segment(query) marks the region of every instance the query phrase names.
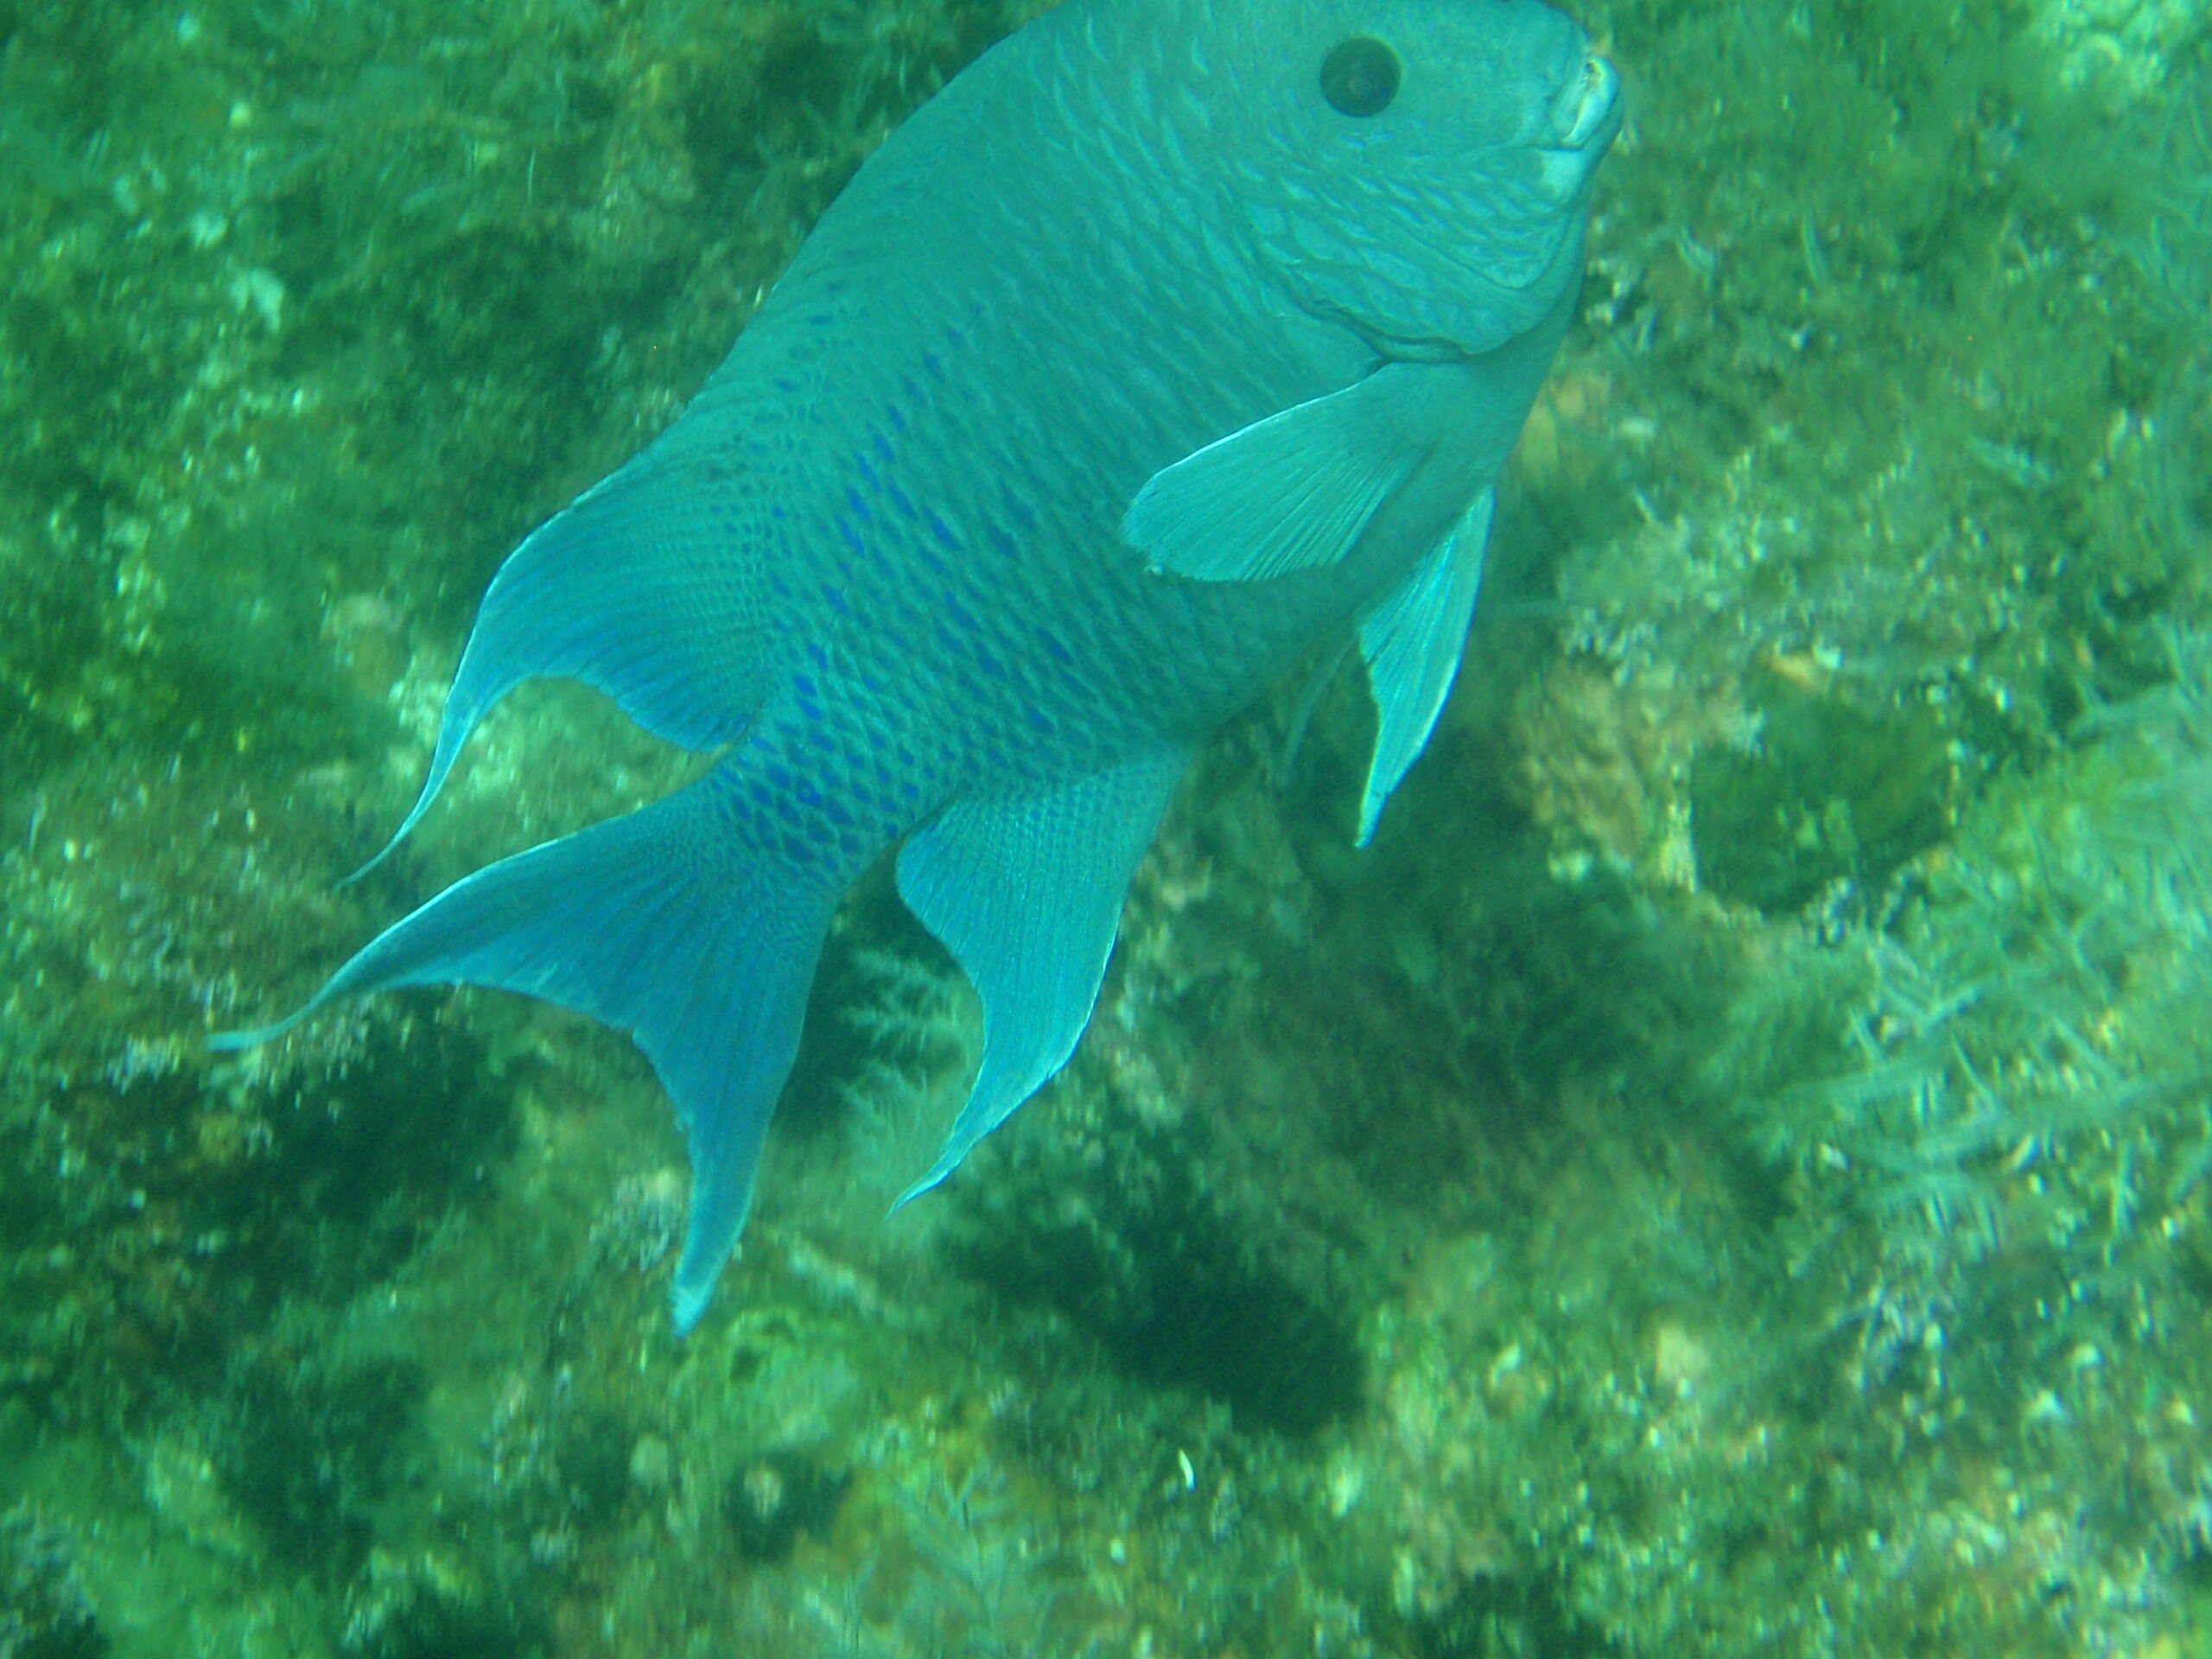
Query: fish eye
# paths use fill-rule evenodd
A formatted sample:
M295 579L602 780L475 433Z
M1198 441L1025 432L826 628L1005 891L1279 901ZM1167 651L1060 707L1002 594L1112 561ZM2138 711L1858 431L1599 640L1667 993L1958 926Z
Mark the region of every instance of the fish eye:
M1369 36L1351 36L1338 42L1326 55L1320 68L1320 87L1331 106L1346 116L1365 118L1382 113L1394 101L1402 80L1402 65L1396 52L1385 41Z

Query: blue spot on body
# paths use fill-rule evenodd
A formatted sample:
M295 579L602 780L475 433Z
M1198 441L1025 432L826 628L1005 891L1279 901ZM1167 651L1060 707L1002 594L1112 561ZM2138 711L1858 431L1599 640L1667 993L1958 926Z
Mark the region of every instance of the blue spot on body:
M993 524L986 531L987 540L995 550L1009 558L1018 557L1019 546L1005 531Z
M1072 664L1071 655L1061 640L1051 631L1041 626L1037 629L1038 636L1050 656L1061 664Z
M846 503L857 519L862 523L871 522L873 518L872 511L856 486L848 486L845 493Z
M842 589L836 584L825 583L821 589L822 594L840 614L849 616L852 613Z
M948 523L933 509L925 510L925 522L942 545L949 551L958 551L963 548L964 543Z

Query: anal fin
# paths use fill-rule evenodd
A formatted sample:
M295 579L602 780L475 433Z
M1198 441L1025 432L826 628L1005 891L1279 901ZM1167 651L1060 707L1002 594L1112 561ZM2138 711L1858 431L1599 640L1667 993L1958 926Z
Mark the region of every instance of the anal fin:
M1127 890L1188 760L1180 749L1137 757L1042 795L1006 800L957 802L910 839L898 860L898 886L909 908L952 952L983 1001L985 1049L977 1077L933 1165L896 1200L900 1206L945 1179L982 1137L1001 1122L1067 1062L1090 1018L1111 950Z

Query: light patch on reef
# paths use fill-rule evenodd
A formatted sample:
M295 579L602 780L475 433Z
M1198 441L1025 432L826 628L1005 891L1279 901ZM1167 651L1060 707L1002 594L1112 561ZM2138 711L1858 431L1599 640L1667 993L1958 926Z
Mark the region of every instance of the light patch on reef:
M2047 0L2037 20L2037 31L2057 50L2064 82L2073 86L2109 77L2136 94L2152 94L2165 82L2173 51L2184 46L2202 22L2202 0Z

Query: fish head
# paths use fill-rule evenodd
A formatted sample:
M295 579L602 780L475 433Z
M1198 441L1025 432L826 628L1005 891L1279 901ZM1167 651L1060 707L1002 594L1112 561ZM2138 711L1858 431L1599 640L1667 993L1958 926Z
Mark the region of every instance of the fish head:
M1620 79L1574 21L1537 0L1220 0L1211 24L1223 31L1211 77L1238 107L1232 120L1211 123L1228 179L1225 210L1243 226L1265 281L1281 286L1300 309L1352 329L1386 359L1460 359L1490 352L1557 314L1580 281L1591 179L1622 124Z

